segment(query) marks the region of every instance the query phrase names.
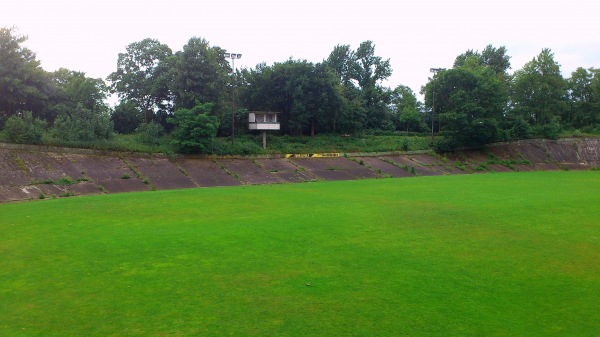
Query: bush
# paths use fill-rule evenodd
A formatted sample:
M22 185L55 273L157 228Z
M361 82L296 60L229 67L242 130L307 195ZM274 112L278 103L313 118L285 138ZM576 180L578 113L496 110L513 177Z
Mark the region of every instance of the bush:
M160 124L152 121L149 123L143 123L135 130L138 139L141 143L149 145L160 145L160 140L164 133L164 127Z
M510 122L510 140L519 139L527 139L531 138L531 128L528 122L521 116L515 116Z
M37 144L41 143L44 130L46 126L46 122L33 117L31 112L26 112L19 116L16 115L9 117L5 124L4 130L7 140L14 143Z
M191 109L182 109L174 111L174 117L168 118L168 122L176 126L172 135L173 139L172 143L176 146L180 152L189 153L210 153L213 141L216 136L219 124L217 117L209 115L212 107L211 103L200 104Z
M129 134L134 132L140 125L143 121L143 115L138 107L135 102L129 101L119 103L116 107L111 117L114 124L114 128L116 132L124 134Z
M557 118L553 117L550 122L551 123L545 124L542 128L542 133L545 138L556 140L559 136L561 130L561 126Z
M95 113L79 104L76 108L67 113L62 113L57 117L51 130L52 136L65 141L90 141L102 139L109 139L112 134L113 129L113 125L109 115L100 113Z

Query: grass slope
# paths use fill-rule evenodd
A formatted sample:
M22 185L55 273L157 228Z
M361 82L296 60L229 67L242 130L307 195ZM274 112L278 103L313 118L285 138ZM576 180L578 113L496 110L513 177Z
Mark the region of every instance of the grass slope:
M596 336L600 334L600 174L596 172L539 172L414 178L202 189L122 194L0 205L0 336L480 336Z

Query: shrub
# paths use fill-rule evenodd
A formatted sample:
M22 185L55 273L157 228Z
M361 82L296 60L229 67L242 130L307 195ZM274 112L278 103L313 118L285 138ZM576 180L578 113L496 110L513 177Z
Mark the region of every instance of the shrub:
M43 132L46 126L46 122L33 117L31 112L26 112L19 116L17 115L12 116L6 121L4 129L7 140L14 143L41 144Z
M164 134L164 127L160 124L152 121L149 123L142 123L135 131L138 139L141 143L149 145L160 145L161 138Z
M554 140L558 139L561 130L561 126L557 118L556 117L552 117L550 123L544 125L542 129L543 136L549 139L553 139Z
M51 132L53 137L67 141L90 141L110 138L113 130L113 125L109 115L101 113L96 113L86 108L80 104L68 113L61 113L56 119Z
M176 126L172 135L173 139L172 143L178 147L179 151L186 153L209 153L219 125L217 117L208 115L212 107L211 103L200 104L191 109L182 109L174 111L174 117L168 118L168 122Z

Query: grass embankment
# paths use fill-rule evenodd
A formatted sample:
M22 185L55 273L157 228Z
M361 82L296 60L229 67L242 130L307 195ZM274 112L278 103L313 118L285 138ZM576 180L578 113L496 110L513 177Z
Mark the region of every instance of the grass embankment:
M478 336L594 336L600 334L600 175L596 172L537 172L275 185L133 193L0 205L0 336L14 336Z
M382 135L372 135L368 134L354 135L319 134L313 137L307 136L280 136L268 134L267 149L262 149L262 135L242 134L237 136L233 145L230 138L224 137L215 139L209 154L214 155L253 155L299 153L341 152L375 152L428 150L431 146L431 140L429 136L423 136L402 134ZM161 153L172 154L178 151L172 144L169 136L165 136L156 140L155 144L148 144L141 141L137 135L127 135L115 134L110 139L85 142L69 142L54 138L46 137L41 145L90 149L103 151L117 151L147 153ZM0 141L5 141L0 134Z

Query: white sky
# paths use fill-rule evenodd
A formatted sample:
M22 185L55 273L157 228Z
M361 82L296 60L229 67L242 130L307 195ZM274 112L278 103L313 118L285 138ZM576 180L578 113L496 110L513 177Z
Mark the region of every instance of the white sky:
M349 44L355 50L363 40L374 41L376 55L390 59L394 74L384 85L392 87L402 84L411 87L417 94L428 79L431 67L450 68L456 56L469 49L481 50L488 44L498 47L505 46L511 59L512 71L520 68L547 47L553 51L565 78L579 66L600 68L600 0L507 0L501 1L469 0L417 0L413 1L391 0L306 0L302 1L268 0L207 0L106 0L102 1L70 0L0 0L0 27L17 26L19 34L30 36L26 46L36 53L45 70L52 71L61 67L84 72L90 77L105 79L116 67L118 53L124 52L127 44L147 38L154 38L168 45L176 53L193 36L205 38L213 45L244 55L235 66L254 68L259 62L283 62L290 57L321 63L338 44Z

